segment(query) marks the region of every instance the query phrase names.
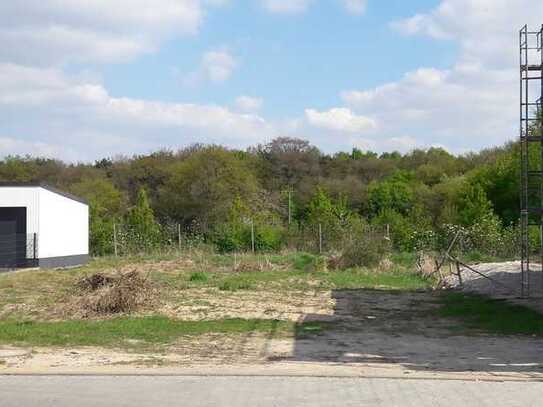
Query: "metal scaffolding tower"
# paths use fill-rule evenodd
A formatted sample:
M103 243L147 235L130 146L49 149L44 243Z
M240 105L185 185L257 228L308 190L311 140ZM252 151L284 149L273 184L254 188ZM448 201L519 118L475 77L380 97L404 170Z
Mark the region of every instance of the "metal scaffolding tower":
M520 145L521 167L521 240L521 297L530 297L530 276L532 272L543 272L543 128L541 124L543 109L543 24L539 31L529 31L527 25L520 30Z

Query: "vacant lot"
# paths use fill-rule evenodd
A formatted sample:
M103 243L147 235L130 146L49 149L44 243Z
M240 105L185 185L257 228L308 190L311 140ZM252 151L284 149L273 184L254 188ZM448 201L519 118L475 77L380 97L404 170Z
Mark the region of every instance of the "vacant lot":
M381 374L418 374L482 372L486 374L539 376L543 371L543 319L535 312L484 298L430 290L434 282L415 274L411 256L396 256L375 270L358 269L337 271L328 270L322 258L306 254L263 256L217 255L200 251L173 257L93 261L88 267L64 271L29 271L0 275L0 365L0 369L15 371L117 370L149 367L171 369L204 366L260 366L307 370L309 365L354 369L373 369ZM86 292L81 291L81 280L97 273L112 277L132 272L145 279L149 297L130 312L89 313ZM311 374L320 370L308 368Z

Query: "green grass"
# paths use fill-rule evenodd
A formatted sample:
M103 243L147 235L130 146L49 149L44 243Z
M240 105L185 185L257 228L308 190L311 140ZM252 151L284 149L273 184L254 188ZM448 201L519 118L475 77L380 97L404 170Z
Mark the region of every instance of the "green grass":
M298 327L292 322L272 320L257 320L231 319L208 321L187 321L175 320L164 317L154 316L155 317L135 318L125 317L100 321L76 320L56 322L14 321L0 321L0 343L8 343L13 345L65 347L70 346L95 346L119 348L143 348L169 344L184 336L196 336L210 333L237 334L253 332L260 332L275 336L279 336L294 333L299 329L303 332L313 332L320 329L309 327L306 331L303 324Z
M320 270L325 268L326 261L324 257L306 253L297 253L292 256L292 264L294 269L300 271L311 272Z
M257 282L258 279L252 278L246 275L236 275L225 278L218 286L219 290L224 291L228 291L247 290L251 289L253 285Z
M295 325L295 329L296 339L302 339L308 337L312 335L318 334L325 330L327 326L331 326L331 323L319 322L314 321Z
M208 281L209 280L209 276L208 273L203 272L199 271L201 272L193 272L189 277L189 281L194 282L199 282L204 283Z
M454 317L460 319L467 328L474 329L494 334L513 335L518 334L543 336L543 315L523 306L511 304L507 302L488 298L483 296L462 294L463 293L449 293L442 297L442 306L438 312L442 317Z
M395 252L391 254L390 259L393 264L409 269L415 269L416 265L417 257L417 253L411 252Z

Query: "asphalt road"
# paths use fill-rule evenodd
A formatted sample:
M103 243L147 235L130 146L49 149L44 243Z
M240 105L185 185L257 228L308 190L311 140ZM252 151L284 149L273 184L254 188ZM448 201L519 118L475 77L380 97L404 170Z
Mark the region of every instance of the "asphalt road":
M196 407L225 406L239 407L298 406L355 406L418 407L433 406L462 407L543 406L543 383L531 382L466 382L462 381L343 378L266 377L208 377L130 376L122 377L106 376L0 376L0 407L55 407L170 406Z

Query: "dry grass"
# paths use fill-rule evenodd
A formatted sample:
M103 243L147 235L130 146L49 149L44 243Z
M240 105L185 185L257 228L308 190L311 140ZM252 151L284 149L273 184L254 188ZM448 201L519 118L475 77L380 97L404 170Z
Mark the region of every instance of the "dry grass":
M120 271L115 274L109 274L98 273L83 277L76 283L77 291L74 300L68 306L69 313L75 314L79 317L84 318L95 316L102 316L131 313L154 301L156 297L156 289L149 280L149 276L135 270L127 272Z
M55 321L84 319L107 319L120 314L140 317L160 315L192 321L197 320L234 318L295 320L305 313L329 314L334 306L330 301L330 290L345 288L385 288L410 290L429 287L429 282L414 273L411 259L391 259L395 266L389 271L373 269L332 270L326 266L326 257L302 253L255 255L247 254L225 255L203 252L190 252L168 257L162 256L95 260L85 267L69 270L28 271L0 276L0 320L6 319L40 321Z

